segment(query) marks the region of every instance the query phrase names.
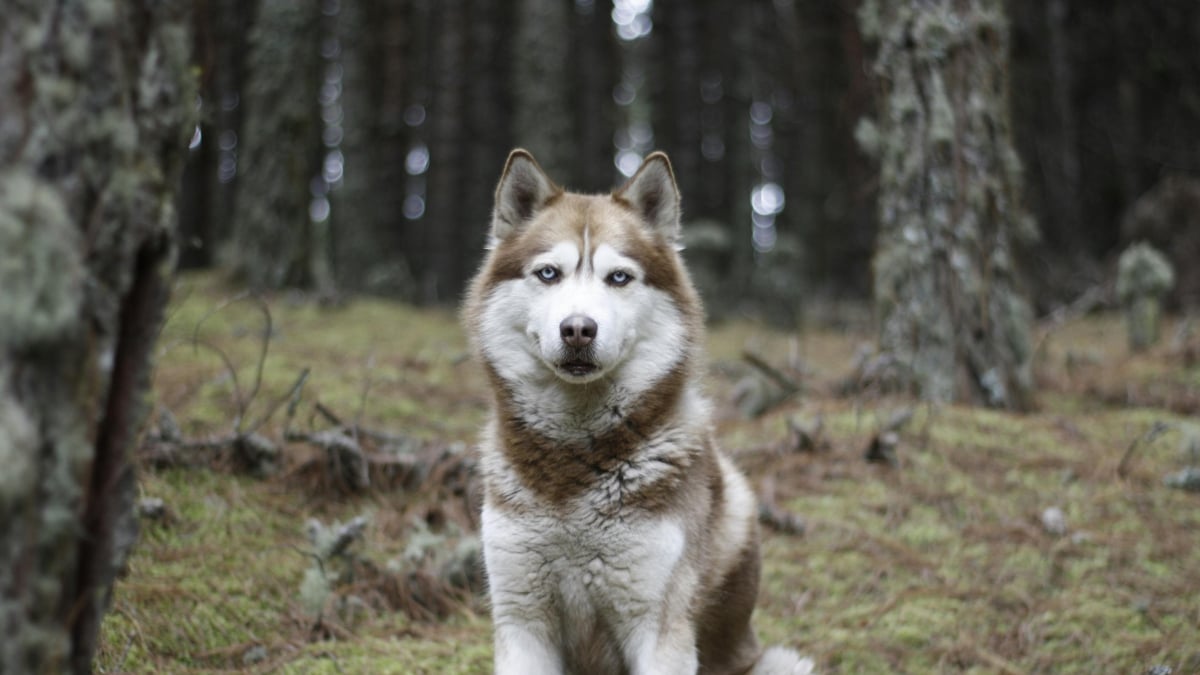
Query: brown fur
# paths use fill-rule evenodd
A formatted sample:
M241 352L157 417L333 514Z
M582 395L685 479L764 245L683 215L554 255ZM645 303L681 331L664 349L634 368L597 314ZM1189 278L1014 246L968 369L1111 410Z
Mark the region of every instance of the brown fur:
M559 505L591 488L597 475L615 472L620 475L622 463L628 463L642 441L660 428L678 402L684 380L684 370L680 368L670 372L663 382L630 411L613 410L613 416L621 420L606 433L589 439L585 444L573 445L550 439L529 428L515 411L510 396L498 395L503 445L523 483L552 505ZM621 505L629 507L656 510L666 506L679 483L690 469L690 465L679 465L671 477L638 492L622 495ZM503 494L495 494L497 506L508 502ZM492 380L499 380L493 373Z

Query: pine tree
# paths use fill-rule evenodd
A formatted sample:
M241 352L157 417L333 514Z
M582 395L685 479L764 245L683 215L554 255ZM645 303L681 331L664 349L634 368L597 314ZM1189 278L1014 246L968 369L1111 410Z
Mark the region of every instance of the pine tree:
M912 386L928 400L968 402L1021 410L1031 406L1030 309L1018 286L1014 254L1016 245L1035 236L1036 229L1021 207L1021 165L1012 145L1007 81L1008 29L1001 0L923 0L909 4L868 0L859 11L862 34L878 43L874 67L879 86L879 112L876 123L865 122L858 131L864 147L876 151L880 165L879 229L874 260L874 297L880 324L880 346L907 368Z

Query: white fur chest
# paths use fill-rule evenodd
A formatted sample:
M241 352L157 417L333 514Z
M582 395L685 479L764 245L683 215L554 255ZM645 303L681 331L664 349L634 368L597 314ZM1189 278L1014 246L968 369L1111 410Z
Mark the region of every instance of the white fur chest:
M671 519L648 516L618 519L601 517L585 499L581 499L568 511L562 514L536 508L514 512L485 505L483 513L483 541L495 605L502 605L518 614L538 614L537 618L563 622L564 626L588 624L593 615L609 622L622 623L616 614L646 611L659 603L685 548L683 528ZM559 616L541 616L548 612Z

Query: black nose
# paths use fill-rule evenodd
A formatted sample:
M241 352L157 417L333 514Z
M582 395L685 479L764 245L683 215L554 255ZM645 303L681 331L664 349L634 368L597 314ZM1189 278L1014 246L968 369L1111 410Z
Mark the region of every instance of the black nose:
M574 348L581 348L590 344L597 334L597 324L593 319L581 314L574 314L569 316L560 323L560 332L563 342L567 345Z

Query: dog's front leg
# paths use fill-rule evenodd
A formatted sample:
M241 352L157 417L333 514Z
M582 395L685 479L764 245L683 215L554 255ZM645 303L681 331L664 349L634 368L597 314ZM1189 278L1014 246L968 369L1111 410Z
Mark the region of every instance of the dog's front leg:
M547 638L541 626L522 625L501 621L495 625L495 659L495 675L559 675L564 671L560 655Z
M626 645L626 650L631 675L695 675L699 665L694 633L686 623L661 626L646 626L635 633Z
M631 628L623 644L630 675L695 675L699 665L695 630L691 618L691 602L697 582L695 570L685 567L676 567L670 582L664 586L664 592L653 601L643 605L643 610L632 615Z

